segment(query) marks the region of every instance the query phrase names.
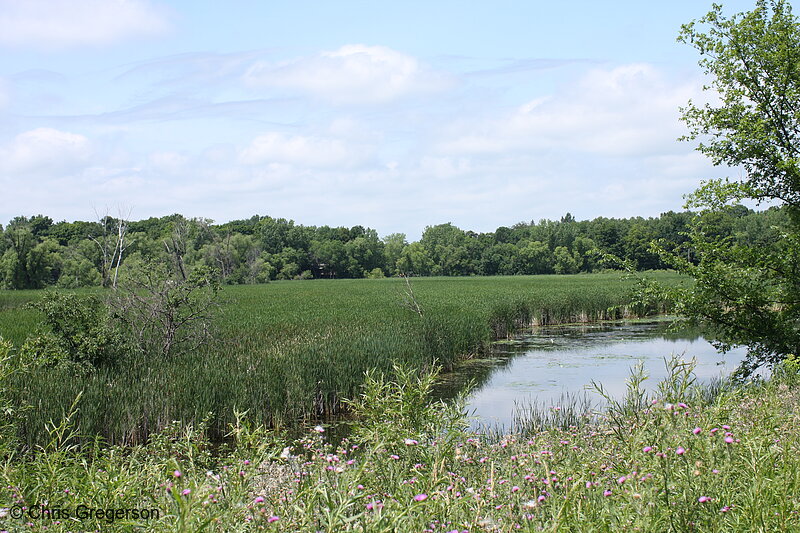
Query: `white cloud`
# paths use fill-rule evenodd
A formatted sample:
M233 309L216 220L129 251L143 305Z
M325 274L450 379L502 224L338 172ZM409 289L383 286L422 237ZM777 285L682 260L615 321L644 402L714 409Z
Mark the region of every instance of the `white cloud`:
M0 147L0 171L11 174L47 173L56 174L66 174L77 168L87 164L92 153L90 141L83 135L62 131L50 128L38 128L17 135L10 143L5 146Z
M132 37L162 33L169 27L165 9L156 6L147 0L0 0L0 44L49 49L72 46L105 44Z
M150 165L156 172L159 172L173 175L177 175L184 171L188 162L188 156L175 152L157 152L150 155L149 159Z
M358 148L350 145L339 139L297 135L291 135L275 132L270 132L258 136L245 148L239 151L239 162L248 165L273 164L286 164L304 167L350 167L356 165L366 159L369 155L370 150L363 147Z
M317 55L280 63L256 62L244 75L245 82L253 87L281 88L299 91L336 104L376 104L390 102L409 95L441 91L452 85L452 79L446 75L429 69L413 57L383 46L368 46L360 44L350 44L333 51L323 51Z
M589 72L574 85L552 96L533 100L502 116L476 122L460 121L451 125L443 132L444 136L438 144L438 151L445 153L482 153L486 154L525 150L541 151L566 150L608 156L640 156L674 152L681 147L676 140L684 130L679 121L678 107L686 104L690 97L701 95L700 84L691 82L669 82L653 66L645 64L631 64L609 69L596 69Z

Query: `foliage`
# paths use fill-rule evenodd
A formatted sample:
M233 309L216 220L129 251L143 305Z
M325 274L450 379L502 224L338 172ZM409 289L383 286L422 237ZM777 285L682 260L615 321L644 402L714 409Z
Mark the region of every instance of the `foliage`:
M44 292L41 299L30 306L43 314L46 331L28 339L22 349L23 354L31 359L35 363L50 366L67 360L88 370L116 364L127 352L129 345L121 330L113 322L103 301L95 296L84 296L58 291L49 290Z
M392 234L380 239L374 229L296 225L293 221L262 216L217 225L205 218L188 219L178 214L133 222L105 215L96 222L54 222L46 216L16 217L0 234L0 286L13 289L48 287L70 288L114 285L127 263L159 263L183 280L192 269L202 266L216 270L223 284L257 284L277 280L444 275L518 275L587 273L597 271L599 256L610 253L630 261L639 270L664 268L666 263L648 248L652 239L664 239L676 246L686 245L685 235L692 212L667 212L655 218L577 220L569 214L556 221L546 220L523 222L486 233L463 230L449 223L428 226L419 241L409 243L404 234ZM770 215L746 210L726 219L719 232L732 237L746 229L766 244L773 242L776 236L768 230Z
M764 364L773 365L789 355L800 353L800 290L800 170L798 166L800 119L800 27L788 2L759 0L752 11L726 18L717 4L704 18L683 26L679 40L694 46L701 55L700 64L712 79L710 89L720 101L699 106L691 102L682 112L689 129L688 139L700 139L698 149L716 163L742 168L745 175L738 181L710 180L689 198L689 206L701 209L687 231L692 255L664 253L673 246L661 242L662 258L674 268L695 278L693 287L667 291L677 302L677 312L714 326L720 349L725 350L733 345L746 345L750 353L741 368L743 375ZM728 232L724 222L748 212L738 203L747 199L782 203L786 216L770 229L775 237L766 241Z
M683 110L683 118L689 128L689 139L702 138L698 150L711 158L714 163L744 168L745 176L742 182L717 192L730 196L740 193L761 200L778 200L800 208L800 169L798 165L800 114L797 103L800 98L800 25L792 13L791 4L783 0L757 0L754 10L727 18L722 13L722 6L717 5L701 20L683 26L679 40L692 45L701 55L700 65L712 79L711 87L720 100L718 105L707 104L699 107L691 103ZM704 33L698 25L709 27Z

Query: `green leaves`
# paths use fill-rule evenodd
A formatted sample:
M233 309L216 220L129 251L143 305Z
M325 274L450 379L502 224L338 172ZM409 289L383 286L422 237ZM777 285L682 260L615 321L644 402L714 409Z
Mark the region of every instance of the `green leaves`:
M726 18L718 4L702 19L683 26L678 40L696 48L701 56L699 63L713 83L705 89L713 93L712 102L700 106L690 101L681 111L690 133L684 139L701 141L696 149L708 156L715 165L727 165L744 170L740 180L709 180L687 198L687 208L700 208L686 234L693 257L667 253L663 244L659 249L664 261L695 279L694 287L666 289L680 314L714 326L718 349L725 351L736 344L748 346L748 357L740 369L745 376L761 365L773 365L800 348L800 223L796 211L800 203L800 22L792 15L790 4L783 0L757 0L754 10ZM753 241L730 231L732 217L745 200L784 204L785 219L775 228L776 239Z
M44 314L44 323L49 331L36 337L29 338L22 350L37 360L44 363L56 363L60 360L65 359L89 369L113 364L126 353L127 342L121 331L112 322L105 304L95 296L80 296L76 294L57 291L45 291L41 300L30 305Z
M793 205L800 205L800 173L798 169L800 117L800 25L792 14L790 4L781 0L757 1L755 10L726 18L720 5L714 5L711 12L698 21L683 26L678 40L696 48L702 57L698 63L713 79L711 86L705 87L720 101L699 106L691 101L681 110L689 131L685 139L701 141L697 149L711 158L714 163L744 168L746 174L742 181L748 188L748 196L762 200L778 199Z

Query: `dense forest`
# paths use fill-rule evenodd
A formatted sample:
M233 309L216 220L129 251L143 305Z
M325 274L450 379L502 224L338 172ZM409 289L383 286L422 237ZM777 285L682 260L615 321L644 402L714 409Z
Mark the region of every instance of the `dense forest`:
M668 248L692 260L692 250L685 234L695 213L669 211L656 218L599 218L577 222L569 213L557 221L545 220L497 228L494 232L480 233L461 229L449 223L427 227L418 242L408 242L404 234L396 233L380 238L375 230L357 226L352 227L304 226L290 220L261 216L219 224L200 218L188 219L179 214L137 221L105 216L91 222L54 222L49 216L16 217L0 232L0 286L10 289L114 285L120 271L141 261L167 263L182 276L201 263L215 270L225 284L263 283L272 280L379 277L400 275L443 276L541 274L568 274L620 267L602 259L610 254L625 260L639 270L666 268L651 248L652 241L661 241ZM757 212L738 205L703 217L704 232L751 246L775 241L777 228L786 225L786 211L775 207Z

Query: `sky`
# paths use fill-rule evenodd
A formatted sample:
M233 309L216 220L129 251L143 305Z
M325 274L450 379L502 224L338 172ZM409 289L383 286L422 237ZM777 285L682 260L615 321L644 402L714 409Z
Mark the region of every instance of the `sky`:
M381 236L400 231L416 241L426 226L448 222L480 233L516 223L561 218L567 211L577 218L651 216L682 208L683 198L705 179L736 175L735 169L714 167L686 141L679 106L708 98L695 49L675 41L682 24L704 16L712 3L698 0L663 2L619 1L398 1L114 0L0 0L0 224L20 215L46 214L56 220L92 220L103 214L124 214L135 220L176 213L223 222L259 214L291 219L300 224L375 228ZM723 2L728 15L752 9L754 1Z

